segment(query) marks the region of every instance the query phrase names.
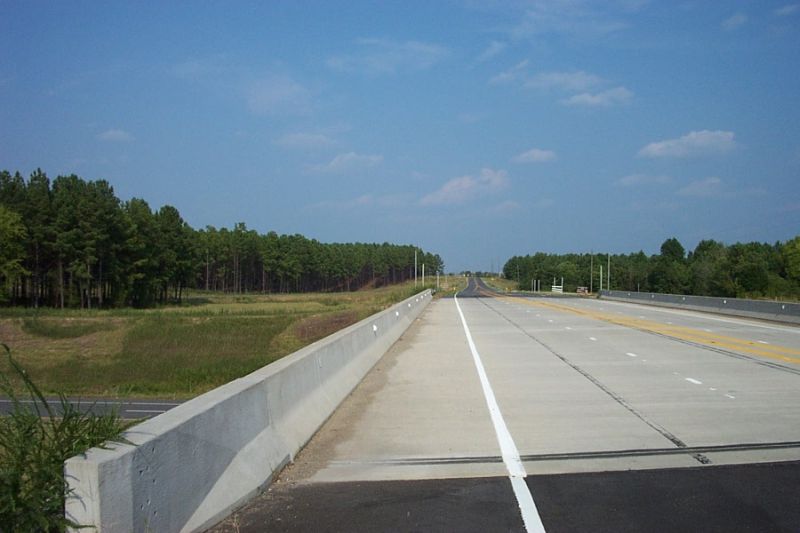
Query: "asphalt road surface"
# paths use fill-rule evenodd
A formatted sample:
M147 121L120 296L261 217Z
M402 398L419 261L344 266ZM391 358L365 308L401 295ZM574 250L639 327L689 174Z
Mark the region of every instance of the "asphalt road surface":
M214 530L225 531L800 531L800 327L590 299L558 299L496 295L473 278L458 298L435 301L377 365L269 489Z
M86 412L90 411L100 415L114 411L123 419L141 419L156 416L180 404L178 401L141 399L109 399L105 398L95 399L88 399L68 398L70 403L81 411ZM7 398L0 397L0 415L8 414L14 409L13 401ZM44 416L45 412L40 403L27 399L20 399L21 406L34 411L37 405L40 411ZM61 407L59 398L45 398L56 413L60 413Z

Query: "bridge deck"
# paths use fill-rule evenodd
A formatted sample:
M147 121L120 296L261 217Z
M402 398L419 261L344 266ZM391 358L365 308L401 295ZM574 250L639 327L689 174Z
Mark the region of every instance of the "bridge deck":
M473 280L459 300L438 300L378 364L268 492L217 530L429 530L490 531L524 530L518 500L509 481L509 462L501 447L465 330L469 331L508 434L527 475L527 483L545 530L667 531L702 526L708 530L790 530L800 525L800 506L796 505L800 474L800 328L595 300L494 297Z

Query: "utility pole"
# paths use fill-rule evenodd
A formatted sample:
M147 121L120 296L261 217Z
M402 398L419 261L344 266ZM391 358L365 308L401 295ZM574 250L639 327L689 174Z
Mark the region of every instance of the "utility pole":
M425 285L425 265L423 262L422 267L422 282L423 288Z
M611 290L610 287L610 252L608 255L608 259L607 278L606 290Z
M593 293L593 249L589 252L591 253L590 266L590 294Z
M603 289L603 268L601 263L600 268L600 291L601 293Z
M417 251L415 247L414 264L414 273L415 289L417 286Z

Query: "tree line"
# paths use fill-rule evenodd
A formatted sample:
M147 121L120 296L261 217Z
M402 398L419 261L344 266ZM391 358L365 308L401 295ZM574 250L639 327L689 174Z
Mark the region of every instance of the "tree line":
M661 246L660 253L648 256L642 251L629 254L614 254L610 256L610 289L618 290L726 297L755 298L800 297L800 235L788 241L773 244L753 242L729 245L713 240L702 240L693 251L687 252L677 238L666 239ZM538 280L546 291L555 279L558 285L564 278L564 291L575 291L577 287L590 287L595 291L600 288L600 268L603 268L603 288L607 290L608 254L548 254L539 252L533 255L511 257L504 265L503 274L506 278L517 281L522 289L531 288L533 280Z
M355 243L324 243L298 235L260 234L240 222L231 229L211 227L195 230L184 221L176 207L166 205L155 211L143 199L135 198L122 203L106 180L88 181L73 174L50 179L39 168L26 179L18 172L0 171L0 304L84 308L124 306L144 307L173 300L180 301L185 290L191 288L234 293L259 292L351 291L361 288L402 282L414 277L415 258L429 273L444 272L441 257L411 245Z

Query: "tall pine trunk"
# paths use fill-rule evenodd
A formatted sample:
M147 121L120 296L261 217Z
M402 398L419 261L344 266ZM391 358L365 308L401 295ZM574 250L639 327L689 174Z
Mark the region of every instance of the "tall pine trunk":
M64 296L64 280L63 263L63 259L59 256L58 263L59 287L59 292L60 308L64 310L64 305L65 301Z

